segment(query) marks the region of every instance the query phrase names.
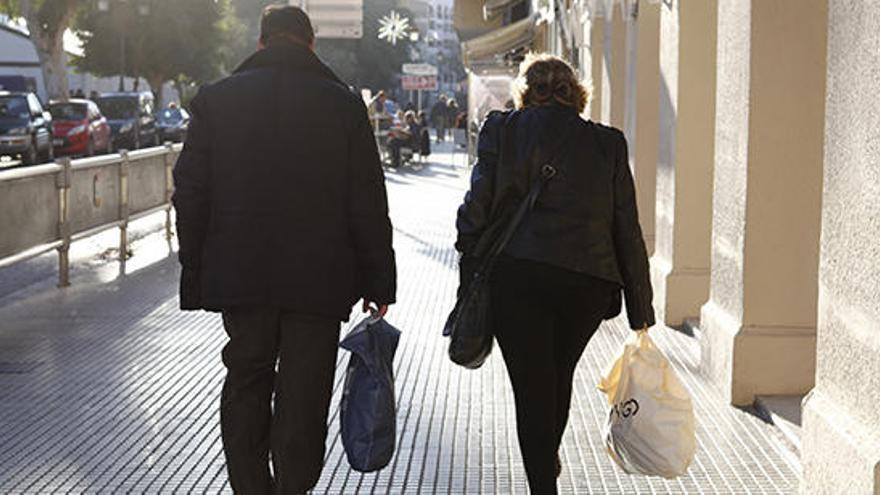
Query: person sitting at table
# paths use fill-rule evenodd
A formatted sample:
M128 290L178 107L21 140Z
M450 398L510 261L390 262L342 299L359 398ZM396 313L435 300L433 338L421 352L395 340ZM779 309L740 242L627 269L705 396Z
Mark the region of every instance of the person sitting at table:
M401 161L401 148L406 147L410 147L413 149L418 149L418 140L420 135L421 127L417 120L415 112L411 111L407 111L404 115L402 126L392 129L388 143L391 154L391 168L399 168Z

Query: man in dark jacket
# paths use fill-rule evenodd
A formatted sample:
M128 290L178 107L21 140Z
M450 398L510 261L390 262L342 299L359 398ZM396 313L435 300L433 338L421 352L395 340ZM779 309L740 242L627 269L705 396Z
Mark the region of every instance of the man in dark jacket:
M316 484L323 464L327 414L332 387L340 322L348 319L353 303L363 298L363 308L381 316L395 300L396 274L384 179L365 105L314 55L314 32L306 14L294 6L269 6L262 15L260 49L226 79L202 88L191 104L193 114L185 147L174 171L181 268L181 309L220 311L230 340L222 354L228 371L221 398L221 430L231 486L237 493L304 493ZM274 479L269 469L270 450Z

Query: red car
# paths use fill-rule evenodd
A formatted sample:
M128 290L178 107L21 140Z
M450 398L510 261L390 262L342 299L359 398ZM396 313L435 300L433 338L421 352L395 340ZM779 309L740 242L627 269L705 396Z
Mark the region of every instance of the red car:
M56 154L93 156L97 151L111 153L113 146L110 127L96 104L90 100L80 99L72 99L67 102L54 102L49 104L49 111L53 118L53 146Z

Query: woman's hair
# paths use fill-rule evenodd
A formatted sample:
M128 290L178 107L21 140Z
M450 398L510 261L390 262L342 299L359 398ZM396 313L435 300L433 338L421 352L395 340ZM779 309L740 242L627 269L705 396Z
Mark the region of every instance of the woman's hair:
M512 96L518 110L526 107L557 103L576 109L579 113L583 112L591 96L588 87L580 82L574 69L564 60L556 56L544 53L529 53L520 65L519 74L513 85Z

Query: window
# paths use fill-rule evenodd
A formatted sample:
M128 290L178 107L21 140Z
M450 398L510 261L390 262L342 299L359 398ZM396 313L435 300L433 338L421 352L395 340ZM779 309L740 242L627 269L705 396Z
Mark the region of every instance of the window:
M14 120L27 119L29 110L28 103L25 98L16 96L0 96L0 121L7 120Z
M137 100L129 97L121 96L108 96L99 98L97 103L103 114L109 119L120 120L134 118L137 116Z
M53 117L55 119L63 121L81 121L87 118L89 114L87 105L79 103L58 103L49 105L49 110Z

